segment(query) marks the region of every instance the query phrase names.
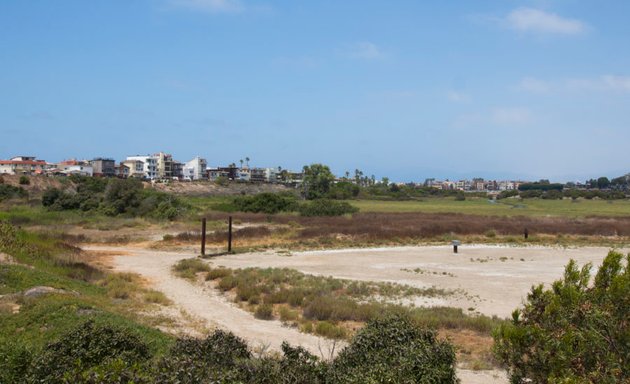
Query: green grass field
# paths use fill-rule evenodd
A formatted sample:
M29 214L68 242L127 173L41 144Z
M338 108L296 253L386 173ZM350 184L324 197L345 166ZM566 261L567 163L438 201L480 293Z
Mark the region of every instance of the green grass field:
M361 212L379 212L383 213L406 212L449 213L455 213L485 215L514 216L547 216L570 217L606 216L630 216L630 200L615 200L611 201L599 200L554 200L532 199L518 200L508 199L490 202L486 199L476 198L470 198L464 201L456 201L452 198L428 198L422 201L392 201L362 200L350 201L352 205L358 207Z

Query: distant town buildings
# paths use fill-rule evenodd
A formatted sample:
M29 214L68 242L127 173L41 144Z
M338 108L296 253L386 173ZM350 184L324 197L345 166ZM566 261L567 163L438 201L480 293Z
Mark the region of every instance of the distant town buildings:
M36 157L28 156L18 156L12 158L9 160L0 160L0 174L39 174L43 173L46 168L48 164L45 160L37 160Z
M239 168L234 162L226 166L210 166L205 158L198 156L186 162L176 161L172 155L164 152L153 154L128 156L118 163L112 158L98 157L88 160L69 159L54 164L38 159L34 156L17 156L7 160L0 160L0 174L21 175L51 175L66 176L75 175L93 177L135 178L157 182L172 181L230 181L260 183L279 183L297 186L302 183L305 174L276 167L249 167L249 159L244 163L241 159ZM406 185L443 190L456 190L466 192L481 192L498 194L503 191L519 190L519 185L531 182L519 180L486 180L482 178L464 179L455 181L428 178L422 183L410 183ZM585 183L567 183L566 188L584 189L597 188L597 180L590 180ZM360 184L360 177L351 178L347 171L345 176L336 180ZM630 175L626 175L626 180L630 180ZM377 183L372 175L372 183ZM404 184L398 183L398 187Z

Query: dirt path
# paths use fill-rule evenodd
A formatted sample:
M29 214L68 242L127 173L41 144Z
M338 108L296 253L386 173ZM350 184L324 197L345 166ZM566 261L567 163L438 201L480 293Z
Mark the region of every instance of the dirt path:
M458 306L464 308L473 305L481 313L506 316L519 305L533 283L549 283L562 276L563 268L571 257L581 264L592 261L597 267L609 250L604 248L580 248L570 249L539 247L517 248L494 246L466 246L455 256L449 247L409 247L302 252L289 255L273 252L242 254L218 257L208 262L233 268L248 267L288 267L307 273L359 280L388 281L422 287L432 286L465 290L468 294L464 297L443 297L422 301L418 304ZM282 340L302 346L318 356L328 355L331 345L327 340L283 326L280 321L260 321L228 301L215 290L201 287L173 275L170 269L177 261L195 256L187 251L169 252L143 249L131 246L90 246L85 249L113 254L111 261L116 271L137 273L149 280L153 288L162 292L181 309L204 322L209 330L218 327L229 330L248 341L252 347L265 346L272 350L279 350ZM458 368L458 375L463 384L502 384L508 382L505 372L498 370L476 372Z
M302 333L295 329L283 326L280 321L269 321L259 320L249 313L238 308L228 301L215 290L203 288L185 280L174 276L171 272L171 268L178 260L194 257L194 255L182 253L164 252L128 247L89 246L84 249L91 251L107 252L113 254L120 253L119 257L114 255L111 260L115 271L136 273L149 280L153 288L162 292L181 309L193 316L204 321L208 329L218 328L227 329L246 340L255 348L266 347L272 350L280 350L281 343L285 340L290 341L292 345L299 345L320 356L320 350L326 355L332 345L328 340L311 335Z

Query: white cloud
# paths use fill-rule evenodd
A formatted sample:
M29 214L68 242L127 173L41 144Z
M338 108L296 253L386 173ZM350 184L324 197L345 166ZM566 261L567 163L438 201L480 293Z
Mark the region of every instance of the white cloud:
M527 123L532 120L532 115L530 111L526 108L521 108L517 107L515 108L497 108L492 111L490 119L491 122L497 125L519 125Z
M517 89L524 91L535 93L546 93L550 91L551 86L548 82L535 78L531 77L523 78L517 86Z
M372 60L384 58L384 54L378 46L373 43L369 42L360 42L350 46L347 51L346 55L351 58L357 59Z
M169 0L168 4L174 7L196 11L212 13L234 13L244 11L246 7L238 0Z
M630 76L604 75L597 78L587 79L589 78L566 80L567 88L574 90L603 91L620 91L625 92L630 91Z
M603 76L588 78L576 78L551 81L543 80L531 77L523 78L516 87L519 90L534 93L562 92L587 91L610 92L630 92L630 76L608 75L601 75Z
M467 129L473 127L490 126L507 127L520 126L530 123L534 120L534 116L528 108L520 107L502 107L489 110L476 112L457 116L453 121L453 126L462 129Z
M447 97L450 101L455 102L466 102L470 101L470 96L462 92L454 91L451 91L447 92Z
M600 80L601 80L604 85L609 89L614 90L626 91L630 91L630 76L623 76L605 75L607 76L602 76Z
M509 28L519 31L527 32L550 33L573 35L582 33L587 30L587 25L580 20L574 19L564 18L558 15L531 8L517 8L511 12L505 17L504 21Z

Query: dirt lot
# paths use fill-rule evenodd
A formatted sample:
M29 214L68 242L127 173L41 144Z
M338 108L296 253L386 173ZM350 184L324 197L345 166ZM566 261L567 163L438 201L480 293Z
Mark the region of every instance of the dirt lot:
M588 262L599 265L609 250L595 247L580 248L518 247L475 245L465 245L454 255L450 246L401 247L301 252L292 254L273 252L240 254L212 258L209 263L233 268L250 267L287 267L307 273L349 279L396 282L421 287L435 286L441 288L456 289L463 293L451 296L416 300L416 305L441 305L454 306L485 314L506 317L520 304L533 284L550 283L562 276L564 266L570 258L577 260L581 265ZM153 288L161 291L176 304L177 309L203 322L208 330L217 327L228 329L247 340L254 346L278 349L281 339L301 345L319 355L329 355L331 346L330 342L315 336L301 333L294 329L283 326L279 321L263 321L240 309L217 292L176 277L171 272L171 267L180 259L194 257L193 252L166 252L144 249L137 246L93 246L88 249L107 253L109 261L115 270L138 273L147 279ZM490 383L508 383L505 373L499 370L475 371L459 369L458 374L463 384Z
M299 252L290 255L274 252L242 254L219 257L211 260L215 264L232 268L251 267L287 267L306 273L350 279L394 282L420 287L435 287L463 291L464 293L447 297L418 300L416 305L442 305L460 307L467 311L470 307L483 314L507 317L523 300L533 284L544 283L548 284L560 278L568 261L573 258L581 265L591 261L597 267L610 249L594 247L570 248L491 246L487 245L465 245L459 247L459 253L454 254L451 246L403 247Z

